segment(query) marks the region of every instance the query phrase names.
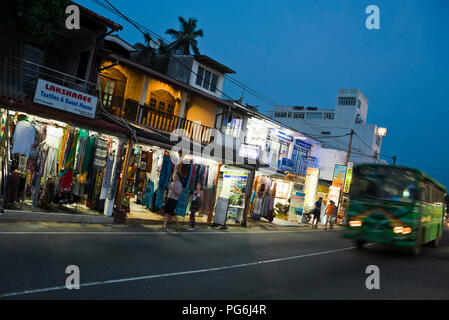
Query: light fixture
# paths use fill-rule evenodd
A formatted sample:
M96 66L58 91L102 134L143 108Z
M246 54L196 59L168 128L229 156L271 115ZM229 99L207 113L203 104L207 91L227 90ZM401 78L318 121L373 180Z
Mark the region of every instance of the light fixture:
M380 136L386 136L387 130L387 128L379 127L377 129L377 135Z

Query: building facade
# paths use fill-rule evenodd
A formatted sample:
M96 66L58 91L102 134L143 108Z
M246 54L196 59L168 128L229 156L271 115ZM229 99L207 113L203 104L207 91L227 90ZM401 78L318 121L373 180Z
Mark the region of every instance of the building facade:
M335 167L330 163L334 158L337 164L345 164L343 160L349 144L351 129L354 133L352 140L352 147L349 161L354 163L373 162L384 161L379 159L382 145L382 141L386 130L375 124L371 124L367 123L368 106L368 100L359 89L342 89L338 92L335 109L298 106L280 106L271 111L269 115L274 119L303 132L323 142L322 161L327 164L326 167L331 168ZM328 178L330 168L322 171L321 178ZM326 149L337 151L326 152Z

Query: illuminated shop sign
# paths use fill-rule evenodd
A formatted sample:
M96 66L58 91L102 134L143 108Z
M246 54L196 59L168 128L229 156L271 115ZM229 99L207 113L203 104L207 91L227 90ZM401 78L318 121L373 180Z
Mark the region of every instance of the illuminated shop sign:
M347 167L345 182L344 189L344 193L349 193L350 186L352 179L353 163L351 162L348 163L348 169Z
M346 172L346 166L342 165L336 165L334 171L332 186L341 188L339 189L342 190L343 190L345 182Z
M95 118L96 107L97 105L97 97L75 90L41 79L38 79L34 97L34 102L65 111L91 118Z
M241 144L239 149L239 153L238 153L240 157L245 158L257 160L259 157L259 147L257 146L253 146L245 144Z

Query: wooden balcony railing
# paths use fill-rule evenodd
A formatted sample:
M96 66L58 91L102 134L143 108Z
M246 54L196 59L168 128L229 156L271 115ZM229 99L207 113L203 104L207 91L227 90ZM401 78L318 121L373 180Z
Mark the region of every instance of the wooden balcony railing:
M129 99L125 99L105 93L98 92L99 104L102 103L104 109L113 115L118 116L132 122L169 133L171 133L177 129L184 129L188 136L193 140L206 144L211 142L212 128L172 114L161 111L146 105L141 105L136 101Z

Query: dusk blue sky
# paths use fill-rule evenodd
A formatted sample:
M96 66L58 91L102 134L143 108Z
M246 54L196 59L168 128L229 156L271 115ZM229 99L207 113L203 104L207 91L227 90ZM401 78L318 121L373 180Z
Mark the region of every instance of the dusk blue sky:
M369 100L368 122L387 127L388 131L382 146L382 153L386 155L397 155L399 164L420 168L449 187L449 173L446 165L449 158L448 126L449 120L449 0L314 0L276 1L270 0L185 1L109 0L127 15L164 37L170 39L164 32L169 28L179 29L178 16L198 18L198 26L204 30L204 37L199 39L200 51L236 71L235 78L268 97L281 105L301 105L334 108L338 89L356 88L361 90ZM130 43L143 42L141 34L133 26L89 0L75 1L125 26L119 35ZM372 3L380 8L380 30L367 30L365 26L365 8ZM265 113L273 107L246 92L243 101L260 107L260 111ZM243 90L227 82L224 91L235 99L240 98Z

